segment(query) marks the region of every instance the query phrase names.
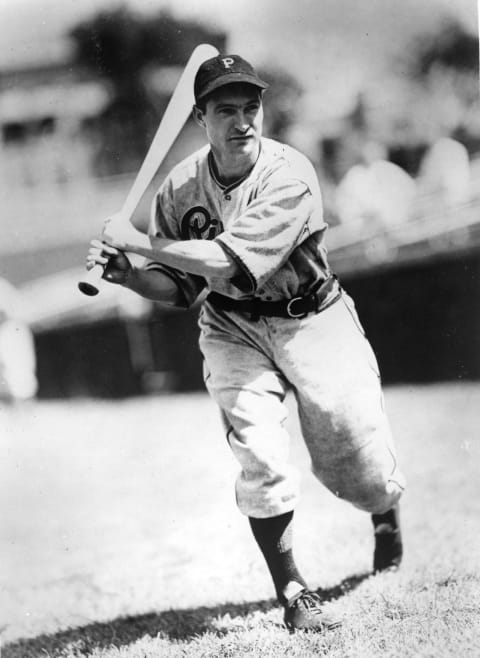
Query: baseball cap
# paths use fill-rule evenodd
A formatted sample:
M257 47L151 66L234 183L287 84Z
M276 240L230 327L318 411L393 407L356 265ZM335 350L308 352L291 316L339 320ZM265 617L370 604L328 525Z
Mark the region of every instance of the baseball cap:
M235 83L249 83L261 89L267 89L269 85L259 77L252 65L238 55L220 55L213 58L206 60L199 68L194 81L194 93L196 101L200 100L215 90L225 85Z

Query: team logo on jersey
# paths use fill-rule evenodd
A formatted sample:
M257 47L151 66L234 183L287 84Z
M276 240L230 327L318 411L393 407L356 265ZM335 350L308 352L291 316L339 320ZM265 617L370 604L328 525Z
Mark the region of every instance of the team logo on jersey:
M217 219L213 219L208 211L199 205L188 210L185 214L182 220L181 227L182 239L203 239L212 240L218 235L223 232L223 226L221 221Z

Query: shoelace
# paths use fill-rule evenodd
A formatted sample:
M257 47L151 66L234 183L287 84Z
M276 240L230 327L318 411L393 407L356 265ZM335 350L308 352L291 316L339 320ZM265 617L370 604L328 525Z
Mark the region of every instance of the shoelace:
M319 614L322 612L321 607L321 601L318 595L314 593L309 591L304 591L294 603L294 605L302 605L309 611Z

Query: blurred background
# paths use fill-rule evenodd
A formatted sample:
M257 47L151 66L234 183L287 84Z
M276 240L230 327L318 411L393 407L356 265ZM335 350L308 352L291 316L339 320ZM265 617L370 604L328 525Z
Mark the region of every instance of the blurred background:
M265 98L265 133L305 151L316 167L322 187L329 228L330 259L345 288L354 296L363 322L380 361L385 383L480 379L480 314L478 295L480 271L480 125L478 17L476 0L369 0L368 4L349 0L237 0L234 4L225 0L129 0L0 0L0 194L1 204L0 279L0 400L88 397L118 398L134 395L203 389L196 323L198 307L185 311L166 310L108 283L97 298L84 297L77 289L90 239L99 235L104 218L120 209L186 61L196 44L208 41L224 52L237 52L251 61L272 84ZM134 217L139 228L146 225L152 191L173 164L205 142L202 131L188 121Z

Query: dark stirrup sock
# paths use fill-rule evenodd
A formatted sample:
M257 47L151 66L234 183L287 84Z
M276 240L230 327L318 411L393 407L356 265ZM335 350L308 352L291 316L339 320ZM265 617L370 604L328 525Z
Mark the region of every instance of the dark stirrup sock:
M388 531L392 532L400 529L399 508L398 504L382 514L372 514L371 517L375 530L381 530L380 526L389 526Z
M371 517L374 528L375 536L375 543L373 569L375 573L383 571L394 570L398 569L402 561L403 555L403 545L400 527L399 508L398 504L383 514L372 514Z
M296 590L295 584L299 584L303 588L308 588L306 583L299 572L293 557L293 511L279 516L261 519L249 517L249 521L254 536L263 554L272 577L278 600L284 606L291 595L292 586Z

